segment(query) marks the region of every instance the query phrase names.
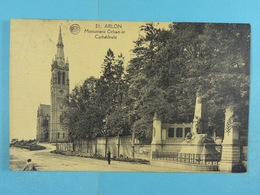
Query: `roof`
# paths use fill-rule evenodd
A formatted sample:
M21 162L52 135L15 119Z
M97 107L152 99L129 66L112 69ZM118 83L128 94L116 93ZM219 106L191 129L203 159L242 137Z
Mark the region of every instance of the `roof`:
M40 104L38 108L38 110L39 114L43 116L48 116L46 115L50 116L50 105Z

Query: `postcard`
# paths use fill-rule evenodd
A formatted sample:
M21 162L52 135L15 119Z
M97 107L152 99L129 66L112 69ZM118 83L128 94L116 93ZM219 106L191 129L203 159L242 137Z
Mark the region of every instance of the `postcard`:
M98 171L121 172L239 172L243 173L247 171L250 63L250 24L214 23L143 22L109 21L43 20L13 19L11 23L10 58L10 169L24 171Z

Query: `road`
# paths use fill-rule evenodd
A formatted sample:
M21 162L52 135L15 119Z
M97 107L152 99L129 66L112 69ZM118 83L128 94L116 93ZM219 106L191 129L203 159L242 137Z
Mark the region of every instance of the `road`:
M42 171L103 171L110 172L114 171L119 172L180 172L180 170L175 170L172 168L163 167L159 167L147 164L139 164L127 162L115 161L111 161L110 165L106 162L108 161L89 158L85 158L73 156L68 156L51 153L49 152L55 149L55 145L51 144L40 144L46 147L46 150L31 151L24 149L13 147L10 148L10 170L22 170L25 164L27 159L31 158L34 163L36 164L37 170Z

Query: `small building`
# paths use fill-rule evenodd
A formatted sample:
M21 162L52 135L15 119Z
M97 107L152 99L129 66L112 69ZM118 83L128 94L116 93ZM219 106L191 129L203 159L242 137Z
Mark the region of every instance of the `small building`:
M155 114L153 120L153 128L152 147L152 151L174 152L178 152L182 149L182 144L188 134L196 135L198 134L205 133L205 130L208 128L207 119L206 104L202 103L201 97L197 96L196 101L193 121L189 123L162 123L160 119L158 117L156 113Z
M190 133L191 133L192 125L192 123L172 123L174 124L163 123L161 127L162 132L162 142L161 142L164 146L164 151L179 151L181 146L180 144L181 144L189 132Z

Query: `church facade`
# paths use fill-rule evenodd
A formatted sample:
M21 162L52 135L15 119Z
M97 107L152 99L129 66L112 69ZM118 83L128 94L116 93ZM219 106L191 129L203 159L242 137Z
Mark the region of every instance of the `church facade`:
M49 141L50 123L50 105L48 105L40 104L37 111L37 131L36 140L40 141L41 142L47 142Z
M68 141L68 131L62 128L61 123L62 118L61 115L66 110L65 103L68 100L70 83L69 78L69 64L68 60L69 59L65 60L64 49L64 44L63 44L61 28L60 28L57 46L57 51L55 57L52 61L51 68L51 80L50 84L51 100L51 105L42 105L42 104L38 107L37 118L37 133L36 140L42 142L64 142ZM46 120L48 120L48 126L46 121Z

